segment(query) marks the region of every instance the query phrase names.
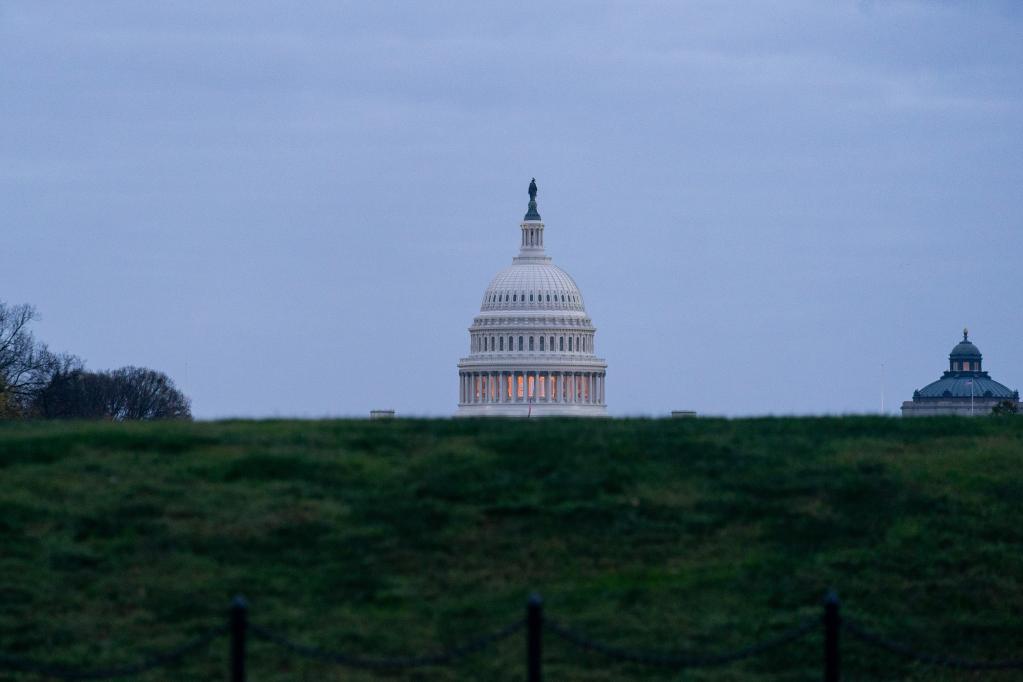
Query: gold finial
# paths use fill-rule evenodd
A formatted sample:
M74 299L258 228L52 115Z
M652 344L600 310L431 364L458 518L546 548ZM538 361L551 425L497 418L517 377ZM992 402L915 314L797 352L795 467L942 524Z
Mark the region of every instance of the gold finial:
M965 328L964 326L963 333L963 340L966 341L968 340L968 328Z

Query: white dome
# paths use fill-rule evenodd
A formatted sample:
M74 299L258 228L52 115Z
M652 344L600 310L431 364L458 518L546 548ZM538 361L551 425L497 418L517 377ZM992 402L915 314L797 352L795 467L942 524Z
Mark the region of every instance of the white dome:
M520 251L510 266L499 271L485 290L479 312L469 328L469 354L459 361L459 416L514 416L519 417L547 415L606 416L604 395L606 363L595 355L595 327L586 312L580 290L570 275L552 263L544 249L544 227L535 203L536 185L531 182L529 209L521 225Z
M490 312L504 310L567 310L584 311L584 301L578 287L570 275L560 268L548 262L541 263L531 262L517 262L496 274L485 291L481 305L480 312Z

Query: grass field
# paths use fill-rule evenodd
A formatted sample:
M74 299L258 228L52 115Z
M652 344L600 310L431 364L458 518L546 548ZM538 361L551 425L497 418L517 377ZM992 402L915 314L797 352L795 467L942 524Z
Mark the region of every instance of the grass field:
M432 651L521 617L528 592L540 591L549 615L615 645L650 650L720 651L743 645L820 613L820 597L830 585L839 591L846 615L921 649L978 658L1003 658L1023 653L1023 418L949 419L822 418L749 420L301 421L137 424L7 424L0 428L0 653L84 667L135 661L148 651L174 645L224 618L231 595L244 592L252 604L251 619L300 641L372 656ZM548 680L819 680L821 641L817 634L782 650L734 666L681 673L614 663L545 638L545 673ZM250 680L524 680L524 642L519 635L453 667L406 673L363 673L300 660L262 643L251 642ZM912 664L843 639L844 680L1012 680L1023 674L955 673ZM225 680L226 639L174 667L139 680ZM34 680L39 677L0 672L1 680Z

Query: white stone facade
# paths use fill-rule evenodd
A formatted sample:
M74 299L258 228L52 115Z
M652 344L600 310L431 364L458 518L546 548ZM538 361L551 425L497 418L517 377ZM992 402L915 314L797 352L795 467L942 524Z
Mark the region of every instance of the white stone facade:
M544 249L544 223L539 219L534 200L521 227L520 251L511 266L497 273L485 291L480 311L469 328L470 338L469 355L459 361L459 399L458 416L606 416L605 390L606 362L594 354L596 327L586 313L582 296L573 279L564 271L552 264Z

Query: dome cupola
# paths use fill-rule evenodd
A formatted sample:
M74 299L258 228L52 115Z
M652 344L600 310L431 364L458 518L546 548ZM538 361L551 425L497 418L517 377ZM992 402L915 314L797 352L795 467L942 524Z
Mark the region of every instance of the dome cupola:
M977 346L968 339L969 330L964 327L963 334L963 339L954 347L949 356L949 371L954 372L981 372L982 355Z

